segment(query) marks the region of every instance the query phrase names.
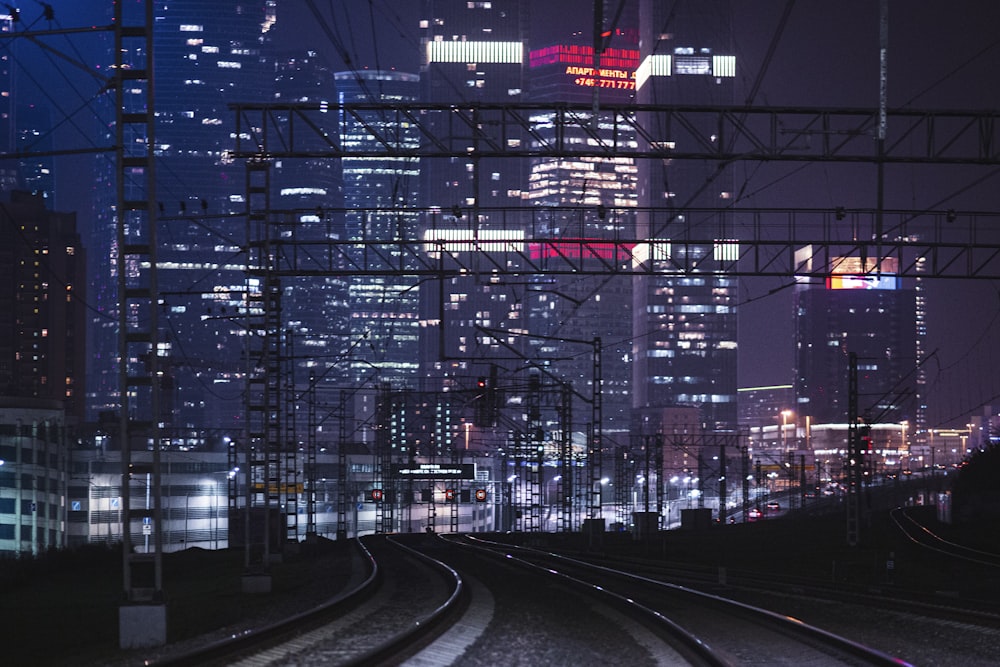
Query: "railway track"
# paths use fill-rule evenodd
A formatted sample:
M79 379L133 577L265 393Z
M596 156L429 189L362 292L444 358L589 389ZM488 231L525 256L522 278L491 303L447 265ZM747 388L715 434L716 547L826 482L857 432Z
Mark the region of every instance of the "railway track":
M559 664L714 665L899 665L905 662L794 620L705 593L543 551L459 536L373 536L362 541L372 558L372 573L361 586L332 604L271 627L160 664L291 665L367 665L373 664L440 665Z
M466 548L534 573L550 586L563 585L585 592L632 622L646 627L663 645L659 647L647 644L654 656L675 651L687 661L683 664L714 665L766 664L775 666L813 664L836 665L906 665L905 661L788 617L719 596L550 552L462 536L447 539L462 541Z
M592 555L559 553L463 535L372 535L359 541L368 554L370 573L360 585L319 608L155 665L405 665L412 667L561 664L700 665L883 665L936 664L922 639L949 637L958 645L979 641L983 652L994 656L1000 635L1000 619L961 603L907 601L876 591L851 592L794 579L711 571L707 568L680 568L639 559L595 562ZM893 520L934 549L945 549L940 540L902 514ZM954 552L982 562L992 562L991 555L958 549ZM945 644L939 652L953 659L962 654ZM962 664L980 665L972 651Z
M357 586L325 604L275 623L177 655L146 664L176 667L191 665L241 665L245 667L291 664L306 666L397 664L426 643L451 622L467 601L466 592L458 573L385 535L363 537L358 543L367 556L369 575Z
M1000 554L988 552L952 542L941 537L922 524L912 515L911 508L900 507L890 511L890 518L902 534L912 543L922 548L951 559L962 561L995 569L1000 573Z

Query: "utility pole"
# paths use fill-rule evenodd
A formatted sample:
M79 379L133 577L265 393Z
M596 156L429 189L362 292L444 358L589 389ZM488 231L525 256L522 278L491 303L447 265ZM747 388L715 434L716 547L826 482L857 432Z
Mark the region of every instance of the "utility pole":
M848 445L846 499L847 517L847 543L851 546L857 546L861 540L860 515L860 497L863 480L863 466L858 418L858 367L856 354L852 352L849 356L848 405Z

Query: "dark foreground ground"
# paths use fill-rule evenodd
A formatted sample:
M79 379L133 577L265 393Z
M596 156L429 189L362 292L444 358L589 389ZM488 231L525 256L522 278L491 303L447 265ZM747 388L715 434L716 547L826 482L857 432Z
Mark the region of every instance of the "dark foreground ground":
M892 528L887 512L875 512L862 526L862 545L848 546L845 514L836 511L822 516L788 515L755 523L718 526L702 531L671 531L656 534L642 542L627 534L604 533L599 540L585 542L585 548L606 551L628 550L669 561L693 563L706 566L796 574L855 584L885 585L891 581L885 562L893 560L891 584L979 598L1000 596L1000 581L982 576L966 566L942 564L936 557L913 547ZM0 616L3 620L6 665L123 665L140 658L118 650L118 616L122 571L119 550L89 549L84 551L60 553L35 561L0 561ZM173 645L206 633L260 623L315 606L344 589L350 576L352 543L320 540L272 567L272 594L247 595L241 592L242 550L208 551L194 549L164 556L164 588L168 603L168 640ZM997 526L938 526L947 539L1000 553L1000 531ZM582 534L548 536L548 544L580 547ZM518 537L525 542L537 542L539 537L526 534ZM933 522L933 508L923 508L929 521Z

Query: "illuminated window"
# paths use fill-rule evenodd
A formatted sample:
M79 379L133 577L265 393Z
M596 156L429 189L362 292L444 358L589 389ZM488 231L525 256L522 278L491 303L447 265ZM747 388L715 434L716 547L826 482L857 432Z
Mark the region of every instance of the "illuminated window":
M675 73L679 75L704 75L712 73L710 58L697 56L677 56L675 59Z

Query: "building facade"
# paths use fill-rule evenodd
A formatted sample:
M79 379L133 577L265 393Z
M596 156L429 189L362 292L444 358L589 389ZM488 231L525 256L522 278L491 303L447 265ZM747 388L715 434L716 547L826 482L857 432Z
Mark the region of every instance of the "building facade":
M802 419L808 415L813 423L847 423L853 399L857 416L868 423L914 423L920 403L917 379L917 302L915 290L904 286L896 274L894 259L884 260L879 274L862 269L860 258L837 258L830 277L822 284L799 283L794 294L795 307L796 365L795 381L796 411ZM850 365L852 354L857 362L857 396L850 396Z
M0 397L0 554L16 554L37 556L49 549L68 547L68 518L67 489L70 477L69 446L72 425L67 423L66 413L61 401L14 397Z
M60 402L72 418L82 421L84 414L86 351L86 255L77 230L75 214L60 213L47 210L44 196L14 191L0 207L0 282L7 286L0 294L0 396L36 398Z
M633 406L639 409L686 405L698 406L708 428L734 428L737 422L737 313L737 279L726 275L708 275L736 258L736 241L731 212L724 210L733 196L732 173L706 161L645 160L640 166L637 238L652 241L653 255L647 259L664 273L636 276L633 294ZM732 50L732 15L728 2L666 4L650 0L639 1L640 63L636 78L637 101L641 104L729 104L733 100L736 65ZM653 114L643 124L652 141L661 146L676 146L677 137ZM689 238L706 239L704 244L671 244L673 230L682 230ZM716 142L716 127L700 127L705 142ZM680 276L673 267L680 264L692 269Z
M437 104L497 104L523 101L530 3L520 0L473 2L454 0L427 0L422 4L420 49L422 101ZM477 377L489 375L491 363L506 361L508 366L520 359L522 341L514 331L523 329L521 285L513 285L486 265L482 270L421 286L421 359L424 390L473 390ZM524 237L523 222L513 209L522 204L525 163L518 159L484 159L468 157L421 160L421 199L426 212L423 237L429 241L515 240ZM476 138L467 130L453 131L442 121L431 125L432 132L454 144L474 148ZM510 136L508 142L520 142L519 136Z
M602 427L605 449L627 444L631 423L631 396L632 280L624 276L539 276L530 280L523 298L528 335L523 349L532 362L551 368L550 372L589 397L596 382L601 395ZM529 161L526 195L534 214L533 232L544 238L559 239L615 240L634 237L639 167L632 157L611 158L534 158ZM635 26L630 30L616 30L614 46L601 44L596 58L593 35L567 34L564 42L533 46L529 55L526 101L551 104L595 102L616 107L632 104L639 50L628 37L636 34ZM589 134L581 127L566 128L558 124L555 112L540 111L533 114L535 136L528 142L534 147L542 142L555 143L558 135L568 144L587 143ZM599 263L610 261L610 256L580 257L572 241L560 250L575 261ZM626 148L636 148L637 140L634 131L624 131L614 140ZM586 119L599 128L607 119L599 112ZM586 400L575 401L574 413L587 414ZM601 378L595 377L595 354L600 355Z

